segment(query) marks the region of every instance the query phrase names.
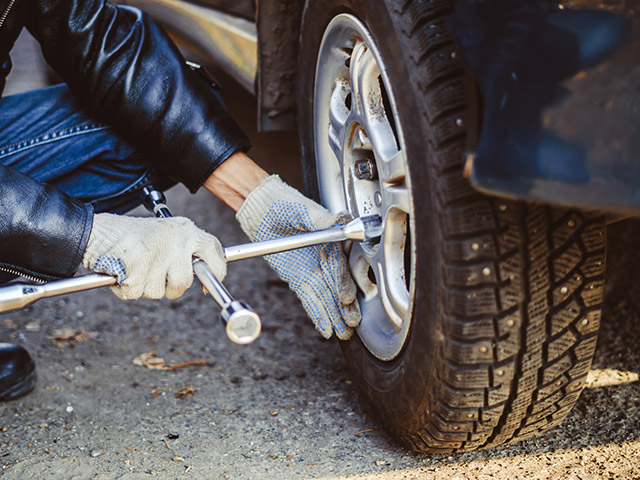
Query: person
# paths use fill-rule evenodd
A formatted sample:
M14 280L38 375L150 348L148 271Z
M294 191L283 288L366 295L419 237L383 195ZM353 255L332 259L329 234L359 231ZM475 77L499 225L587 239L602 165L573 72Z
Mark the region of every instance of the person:
M211 83L187 63L165 33L141 10L100 0L39 0L17 2L0 0L0 91L11 68L10 50L24 26L40 43L46 61L64 81L62 85L0 98L0 270L6 274L17 274L45 281L73 276L81 264L90 271L117 276L117 284L111 289L120 299L178 297L193 283L191 260L194 255L206 261L218 279L223 280L227 268L220 242L185 218L137 218L121 215L141 202L140 190L149 183L162 190L178 182L194 192L203 187L232 208L244 232L254 241L318 229L343 221L344 215L329 212L257 165L247 154L251 143L226 111ZM360 318L355 289L340 244L330 244L269 256L269 263L296 293L322 336L348 339ZM0 400L14 399L33 388L36 378L34 362L23 347L4 343L0 347Z

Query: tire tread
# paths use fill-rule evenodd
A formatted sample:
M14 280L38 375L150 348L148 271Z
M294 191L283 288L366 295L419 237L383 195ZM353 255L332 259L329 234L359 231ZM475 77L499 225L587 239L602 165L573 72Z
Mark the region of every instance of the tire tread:
M570 411L582 388L595 348L603 294L605 239L602 219L594 214L486 197L475 192L462 177L463 144L473 120L468 98L468 81L462 59L446 30L447 19L453 10L452 2L445 0L415 2L411 0L389 1L395 13L396 30L403 35L402 42L412 64L412 80L423 94L422 114L430 126L430 154L442 243L442 277L439 327L447 339L442 351L436 353L433 367L437 380L422 404L436 405L432 412L415 414L411 421L388 425L399 439L416 451L437 453L470 450L521 440L554 426Z

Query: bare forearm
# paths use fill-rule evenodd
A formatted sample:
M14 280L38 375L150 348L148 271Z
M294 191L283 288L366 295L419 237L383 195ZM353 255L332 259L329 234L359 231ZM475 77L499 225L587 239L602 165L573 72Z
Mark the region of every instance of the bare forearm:
M232 155L219 167L214 172L203 184L204 188L220 199L235 211L238 210L250 192L253 191L268 174L249 157L244 152L237 152Z

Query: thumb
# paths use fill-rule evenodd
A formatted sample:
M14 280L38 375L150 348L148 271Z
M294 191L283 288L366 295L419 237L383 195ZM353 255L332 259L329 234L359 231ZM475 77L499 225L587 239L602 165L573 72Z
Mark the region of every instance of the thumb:
M227 271L227 263L224 254L224 250L218 239L214 236L203 231L200 231L193 255L204 261L209 267L211 271L218 280L222 281L226 275Z

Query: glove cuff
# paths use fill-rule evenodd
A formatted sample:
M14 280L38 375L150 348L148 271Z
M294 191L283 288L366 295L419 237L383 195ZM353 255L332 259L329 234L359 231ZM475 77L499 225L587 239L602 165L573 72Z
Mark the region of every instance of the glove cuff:
M100 213L94 214L92 227L88 242L82 259L82 263L85 268L89 268L100 254L110 249L117 244L118 238L120 234L120 229L113 229L113 222L122 217L106 213Z
M279 175L270 175L261 181L260 183L247 197L236 214L236 218L245 234L252 240L263 218L273 203L282 198L284 189L288 186L280 179Z

